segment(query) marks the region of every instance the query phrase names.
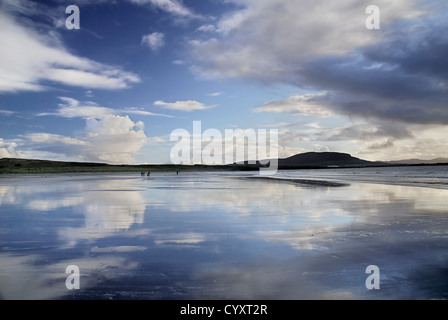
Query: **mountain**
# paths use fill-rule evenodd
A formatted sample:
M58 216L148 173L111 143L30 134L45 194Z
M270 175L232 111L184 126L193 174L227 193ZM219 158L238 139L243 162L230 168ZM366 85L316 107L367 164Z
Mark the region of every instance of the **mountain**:
M316 168L339 167L354 167L377 166L383 166L387 164L383 162L374 162L361 159L354 157L347 153L329 152L309 152L305 153L297 154L287 158L278 159L278 169L285 169ZM263 166L258 160L255 165L253 160L250 162L246 161L244 162L234 163L237 165L243 165L249 169L252 168L257 168ZM269 160L265 160L261 163L265 163Z
M352 156L346 153L328 152L308 152L306 153L298 154L287 158L281 159L280 158L278 164L279 168L302 167L336 167L359 166L366 166L379 165L379 163L369 161L360 159Z

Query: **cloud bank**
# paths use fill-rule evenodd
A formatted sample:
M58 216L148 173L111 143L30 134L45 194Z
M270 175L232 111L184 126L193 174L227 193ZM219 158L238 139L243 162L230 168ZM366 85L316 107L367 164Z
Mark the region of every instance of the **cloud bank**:
M351 0L335 1L306 1L232 0L236 7L233 13L222 16L213 26L208 24L206 36L190 41L191 53L195 60L193 70L204 77L213 78L240 77L264 83L285 83L313 95L317 92L327 92L330 98L312 107L318 113L325 110L351 117L374 118L399 121L407 123L448 124L448 63L446 57L448 53L448 41L446 15L448 3L442 0L425 1L377 1L376 5L381 9L381 30L368 30L365 26L367 2ZM268 109L278 112L289 112L304 108L304 103L312 103L295 96L287 99L281 103L269 103L256 109L260 111Z
M281 151L293 153L314 150L328 150L350 152L375 159L396 159L400 154L412 157L428 158L442 154L448 154L448 144L440 138L446 135L448 120L448 24L446 17L448 2L441 0L424 1L420 0L375 1L381 12L381 29L369 31L365 26L368 1L350 0L332 1L310 0L297 1L293 0L272 1L266 0L228 0L227 4L235 4L234 10L221 16L213 23L207 23L198 28L198 36L188 42L193 63L192 70L201 77L207 79L240 78L264 85L283 84L297 88L297 94L254 107L253 112L276 113L277 121L286 120L290 125L280 130ZM306 121L319 124L319 127L307 127Z

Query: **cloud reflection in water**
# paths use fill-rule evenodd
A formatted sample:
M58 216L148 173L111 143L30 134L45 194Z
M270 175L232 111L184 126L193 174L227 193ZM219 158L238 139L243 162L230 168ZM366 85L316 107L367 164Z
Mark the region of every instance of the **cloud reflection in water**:
M0 277L0 291L3 298L72 298L76 297L145 299L186 298L298 299L303 298L438 298L444 289L438 285L427 290L428 279L410 280L409 267L424 272L430 269L445 276L442 266L446 261L447 237L446 190L358 183L343 187L305 186L286 182L243 179L227 174L184 174L179 177L155 173L149 180L127 175L35 177L31 179L13 178L0 184L1 256ZM384 290L374 293L365 290L365 267L370 264L381 265ZM65 267L71 264L79 265L82 275L82 291L68 292L65 288Z

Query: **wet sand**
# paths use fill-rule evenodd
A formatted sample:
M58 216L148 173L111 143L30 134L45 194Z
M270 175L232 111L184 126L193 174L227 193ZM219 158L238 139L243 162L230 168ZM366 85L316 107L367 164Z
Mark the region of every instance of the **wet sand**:
M0 176L0 298L8 299L274 299L446 299L448 295L448 190L376 183L368 183L304 178L300 181L267 180L240 173L158 173L144 178L131 174L77 174ZM77 265L80 271L80 290L68 290L65 284L68 275L65 271L68 265ZM366 289L366 267L374 264L380 269L380 289Z

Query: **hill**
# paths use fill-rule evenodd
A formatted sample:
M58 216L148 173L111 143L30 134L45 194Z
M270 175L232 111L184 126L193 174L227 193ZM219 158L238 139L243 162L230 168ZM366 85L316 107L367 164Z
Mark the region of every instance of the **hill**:
M346 153L328 152L309 152L295 155L284 159L279 159L279 168L300 167L336 167L359 166L365 166L378 165L379 163L369 161L360 159L352 156Z
M188 166L172 165L168 164L152 165L114 165L103 163L75 162L54 161L46 160L4 158L0 160L0 174L24 174L47 173L90 173L113 172L145 172L149 171L154 172L164 172L214 170L231 170L233 167L223 166L206 166L202 165Z

